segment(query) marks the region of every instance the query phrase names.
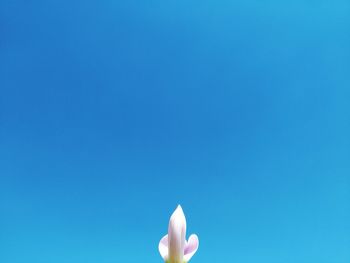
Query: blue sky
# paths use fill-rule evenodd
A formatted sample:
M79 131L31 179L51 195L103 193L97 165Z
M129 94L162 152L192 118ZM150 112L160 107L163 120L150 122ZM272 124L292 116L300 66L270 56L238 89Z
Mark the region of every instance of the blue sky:
M166 232L169 217L177 204L181 204L187 217L189 234L198 233L201 248L190 262L290 263L348 263L350 259L350 29L350 1L344 1L124 1L14 1L1 0L0 8L0 263L62 263L163 262L157 250L159 240Z

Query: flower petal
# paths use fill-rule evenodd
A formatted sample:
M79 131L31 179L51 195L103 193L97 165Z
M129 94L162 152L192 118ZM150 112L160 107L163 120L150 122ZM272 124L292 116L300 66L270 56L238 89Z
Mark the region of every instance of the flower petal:
M168 258L170 262L175 263L183 263L184 250L185 246L186 236L186 219L182 209L180 205L179 205L173 213L170 219L168 229Z
M199 244L199 240L197 235L193 234L189 237L189 238L187 243L185 247L184 254L184 258L185 262L188 262L191 258L196 252L198 250Z
M160 240L159 245L159 251L161 255L165 262L168 258L168 235L166 235Z

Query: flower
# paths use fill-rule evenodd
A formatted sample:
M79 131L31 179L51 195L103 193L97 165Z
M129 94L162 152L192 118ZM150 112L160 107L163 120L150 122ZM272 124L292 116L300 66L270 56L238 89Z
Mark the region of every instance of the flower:
M189 237L188 241L186 241L186 219L180 204L173 213L169 221L168 234L163 237L160 241L159 246L159 251L162 257L166 263L187 263L196 252L198 250L199 242L197 235L193 234Z

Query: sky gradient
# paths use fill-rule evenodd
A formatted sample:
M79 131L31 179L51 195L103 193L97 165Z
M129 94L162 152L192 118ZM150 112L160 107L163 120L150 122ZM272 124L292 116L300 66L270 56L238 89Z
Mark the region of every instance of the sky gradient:
M197 233L201 244L191 263L349 263L350 256L350 1L328 1L262 1L194 0L108 1L0 0L0 263L154 263L162 261L157 249L160 238L166 234L169 216L180 203L187 217L188 234Z

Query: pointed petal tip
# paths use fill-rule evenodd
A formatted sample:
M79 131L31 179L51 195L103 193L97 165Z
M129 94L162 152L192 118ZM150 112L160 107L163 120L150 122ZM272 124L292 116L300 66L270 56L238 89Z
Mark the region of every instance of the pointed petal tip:
M182 208L180 204L179 204L176 209L175 208L174 215L175 213L178 214L183 214L184 215L183 209Z
M175 207L177 208L173 211L177 211L181 210L182 212L182 208L180 204L179 204Z
M181 224L186 224L186 218L181 206L179 204L171 216L170 219L171 222L178 221L176 222L181 222Z
M169 223L172 224L176 222L177 225L186 225L186 218L181 206L179 204L173 213L172 213L170 218Z

